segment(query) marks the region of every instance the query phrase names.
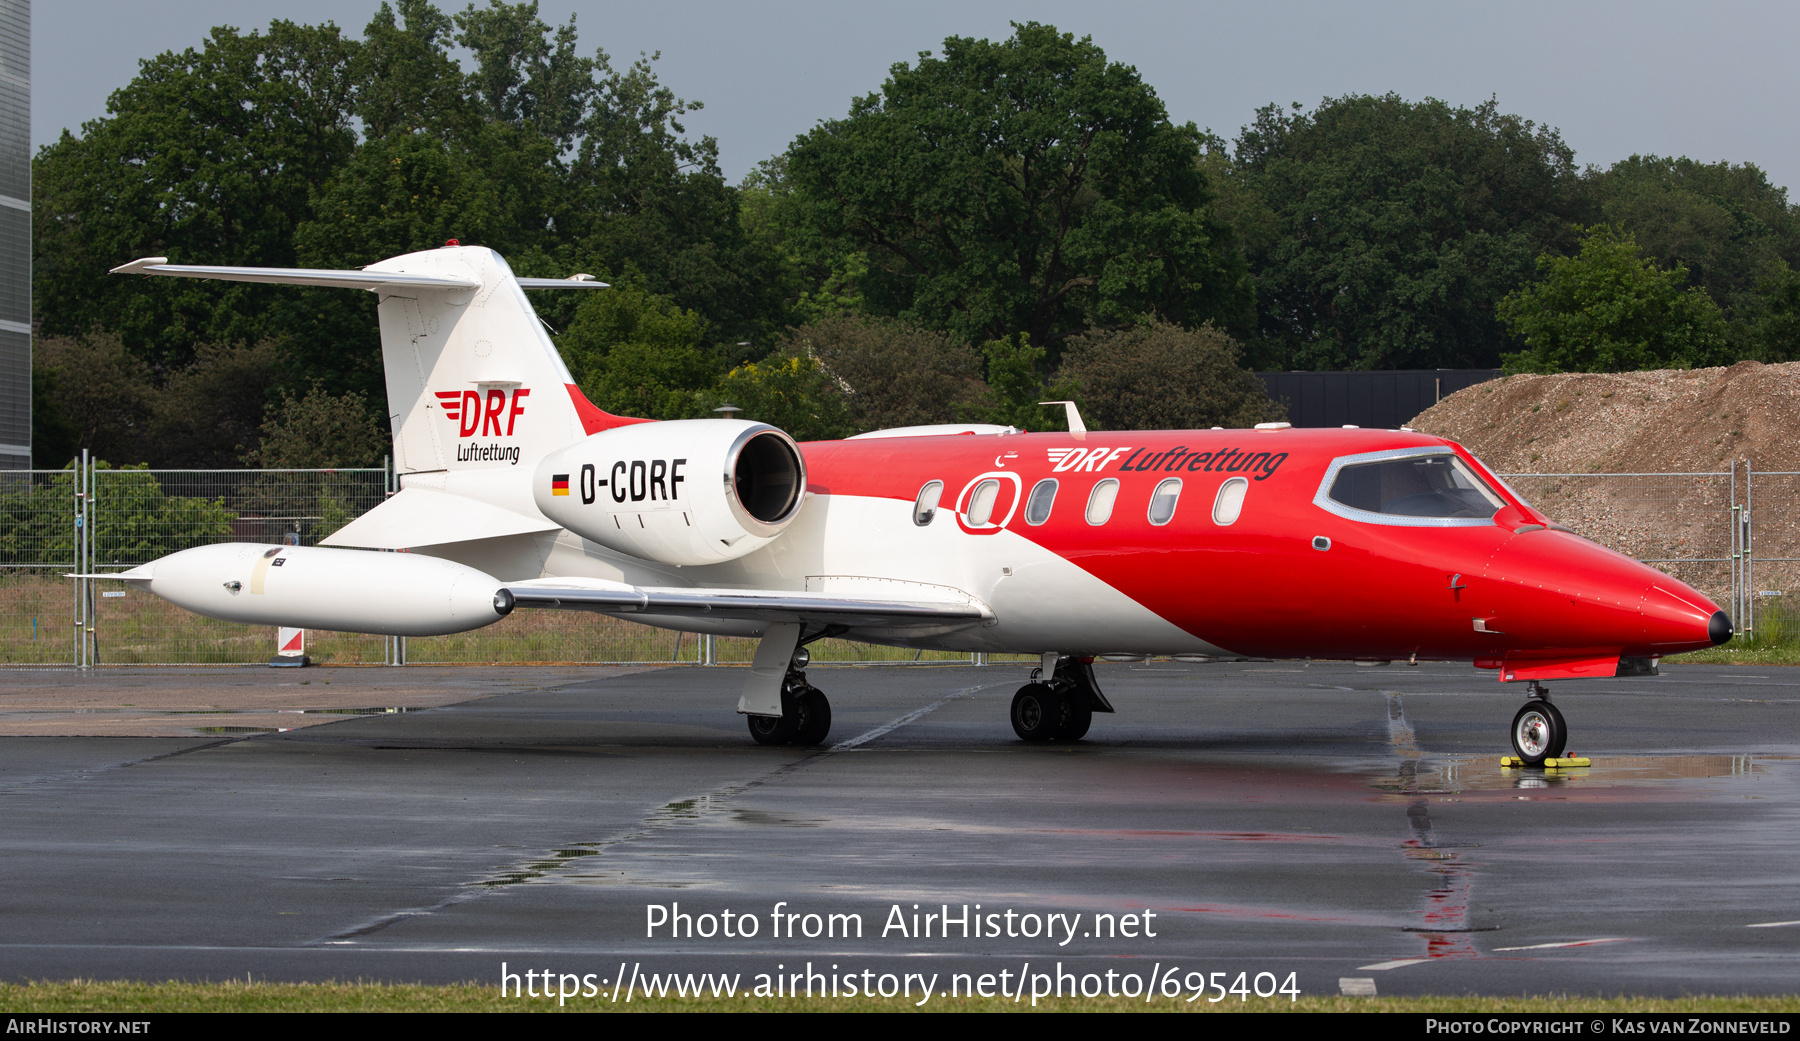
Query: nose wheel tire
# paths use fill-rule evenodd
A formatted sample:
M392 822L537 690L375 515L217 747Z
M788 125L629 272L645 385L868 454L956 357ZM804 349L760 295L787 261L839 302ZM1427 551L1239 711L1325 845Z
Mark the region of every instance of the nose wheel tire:
M810 685L782 694L783 715L779 717L754 715L747 716L748 729L755 743L772 746L795 744L805 746L815 746L824 743L831 727L831 712L828 700L821 691Z
M1567 726L1560 711L1546 699L1533 699L1520 708L1514 717L1511 728L1511 743L1522 764L1526 766L1541 766L1546 759L1557 757L1563 753L1567 738Z

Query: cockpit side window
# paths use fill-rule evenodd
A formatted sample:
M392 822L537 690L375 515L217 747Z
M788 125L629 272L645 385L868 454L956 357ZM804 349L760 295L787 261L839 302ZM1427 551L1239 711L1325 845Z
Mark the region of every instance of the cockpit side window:
M1493 515L1507 502L1449 448L1432 449L1406 449L1339 458L1331 465L1314 503L1345 518L1369 522L1413 526L1466 526L1491 524Z

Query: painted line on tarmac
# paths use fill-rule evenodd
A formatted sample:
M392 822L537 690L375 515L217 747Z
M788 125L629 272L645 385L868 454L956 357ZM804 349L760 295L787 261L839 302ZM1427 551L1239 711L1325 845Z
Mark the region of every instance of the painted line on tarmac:
M1006 683L988 683L958 690L889 722L842 742L782 765L748 781L723 784L681 802L688 804L680 816L668 814L667 806L644 817L637 827L606 840L563 844L588 848L601 856L617 847L646 838L675 826L693 823L705 814L722 811L725 802L823 760L840 751L852 749L909 724L947 704ZM550 864L554 855L548 852L477 880L463 883L460 890L432 904L387 913L305 944L310 947L350 946L397 923L431 915L479 897L498 888L556 874L573 861Z
M1430 960L1425 958L1408 958L1386 961L1357 967L1357 971L1385 971L1426 962Z
M1791 920L1789 921L1780 921L1748 924L1746 927L1751 928L1770 928L1796 926L1800 926L1800 920Z
M1627 942L1630 938L1598 938L1585 940L1560 942L1511 947L1495 948L1494 952L1504 952L1559 948L1580 947L1620 942Z
M827 748L826 754L854 749L915 721L953 701L969 697L983 690L1006 685L1003 683L989 683L966 688L944 696L906 715Z

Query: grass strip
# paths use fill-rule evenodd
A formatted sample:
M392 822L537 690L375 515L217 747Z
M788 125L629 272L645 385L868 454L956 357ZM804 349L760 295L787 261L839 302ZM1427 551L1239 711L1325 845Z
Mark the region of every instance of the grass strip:
M619 999L572 999L560 1009L555 999L502 997L497 987L475 984L435 985L366 983L169 982L155 983L72 980L0 985L0 1008L15 1014L68 1013L284 1012L666 1012L766 1011L770 1012L1033 1011L1029 996L1018 1004L1008 998L934 998L921 1008L904 998L674 997ZM1695 996L1672 998L1552 996L1538 997L1447 996L1362 998L1306 995L1296 1001L1259 999L1216 1002L1116 997L1040 999L1035 1011L1088 1012L1153 1011L1265 1012L1540 1013L1800 1013L1799 994L1779 996Z

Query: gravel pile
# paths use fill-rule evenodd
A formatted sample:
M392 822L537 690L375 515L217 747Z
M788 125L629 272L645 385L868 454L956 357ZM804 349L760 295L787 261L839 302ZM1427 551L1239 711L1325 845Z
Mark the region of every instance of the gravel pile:
M1769 365L1746 361L1729 367L1606 374L1519 375L1493 381L1452 394L1407 425L1461 442L1498 473L1538 475L1579 475L1508 478L1519 493L1553 518L1595 540L1671 572L1725 603L1730 583L1732 481L1728 474L1736 469L1738 502L1743 502L1745 461L1757 470L1753 516L1754 547L1757 558L1800 558L1800 476L1777 475L1774 471L1800 471L1800 363ZM1800 563L1770 561L1756 565L1752 586L1800 595ZM1600 474L1706 474L1722 476L1589 477Z

